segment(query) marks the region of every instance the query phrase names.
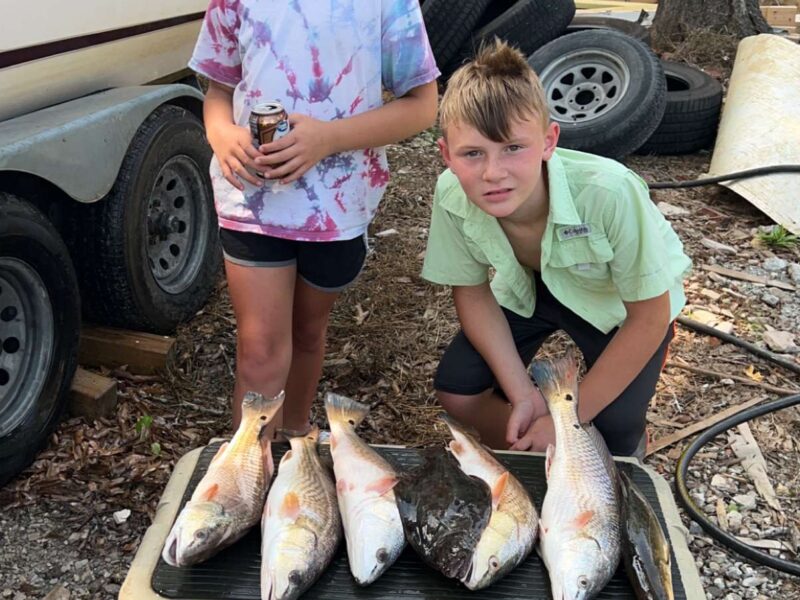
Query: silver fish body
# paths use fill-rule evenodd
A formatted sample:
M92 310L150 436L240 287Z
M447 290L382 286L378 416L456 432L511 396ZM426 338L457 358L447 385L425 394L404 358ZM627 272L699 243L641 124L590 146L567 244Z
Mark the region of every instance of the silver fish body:
M549 573L553 599L583 600L595 597L605 586L613 575L619 562L620 543L619 493L616 481L616 467L601 435L592 425L581 425L578 416L577 364L571 354L557 361L534 361L532 368L534 377L548 404L555 426L556 445L547 450L547 489L542 508L539 549Z
M538 517L536 509L526 489L491 452L463 429L458 423L448 416L442 416L454 437L448 446L465 474L482 479L490 488L492 495L492 511L487 525L480 537L474 552L470 569L462 579L465 586L472 590L482 589L494 583L516 567L529 555L536 541Z
M306 436L290 438L291 448L283 457L268 495L262 518L262 543L261 594L262 600L292 600L297 598L313 584L329 564L342 538L342 529L333 478L327 467L321 462L317 449L318 429L314 428Z
M241 423L231 440L220 447L189 500L179 514L167 538L162 554L164 561L173 566L182 567L202 562L239 539L253 526L259 522L274 468L269 440L262 436L262 432L282 405L284 392L273 398L265 398L261 394L247 392L243 401L243 415Z
M367 406L345 397L329 393L326 398L325 407L331 431L330 445L334 469L338 502L343 525L350 568L355 580L361 585L367 585L373 582L395 562L405 546L404 532L393 489L398 479L395 471L390 464L356 434L355 428L370 410Z

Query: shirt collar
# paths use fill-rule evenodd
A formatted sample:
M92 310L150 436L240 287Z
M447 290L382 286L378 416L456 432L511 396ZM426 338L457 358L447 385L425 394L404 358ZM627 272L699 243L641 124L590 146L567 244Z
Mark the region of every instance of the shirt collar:
M548 179L549 205L549 216L548 221L556 224L571 225L580 225L581 221L576 209L570 187L567 180L565 169L557 149L546 164Z

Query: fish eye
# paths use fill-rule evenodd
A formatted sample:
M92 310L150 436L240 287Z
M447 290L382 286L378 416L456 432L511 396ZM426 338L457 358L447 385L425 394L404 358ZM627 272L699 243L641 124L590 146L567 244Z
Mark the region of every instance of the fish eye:
M499 559L495 556L491 556L489 560L489 566L491 570L495 570L499 569L500 565L500 563Z
M583 575L582 575L578 577L578 586L582 589L587 589L589 586L589 580L587 576Z
M376 553L376 559L381 563L385 563L388 561L389 557L387 550L384 548L379 548Z
M302 576L298 570L292 570L288 575L288 581L294 585L300 585L302 582Z
M565 395L565 399L568 401L572 401L573 399L573 398L572 394L568 393Z
M197 531L196 530L194 538L195 537L198 541L203 541L207 539L208 537L208 530L206 529L201 529Z

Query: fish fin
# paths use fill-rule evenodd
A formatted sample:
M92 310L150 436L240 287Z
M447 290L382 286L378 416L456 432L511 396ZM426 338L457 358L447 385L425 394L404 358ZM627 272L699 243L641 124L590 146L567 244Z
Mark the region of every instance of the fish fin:
M284 498L279 510L279 514L281 518L296 519L300 512L300 500L296 493L292 492L288 492Z
M210 466L219 458L223 455L229 444L228 440L227 442L222 443L214 456L211 460L209 464L209 466Z
M545 470L546 480L549 480L550 469L555 455L555 446L549 443L546 449Z
M375 492L380 497L395 487L398 480L396 476L392 475L388 475L377 480L369 484L365 487L365 492Z
M547 529L544 525L541 519L538 519L539 528L540 542L541 542L543 537L547 534L548 530Z
M336 482L336 489L337 493L343 493L346 489L347 491L348 484L346 480L344 479L338 479Z
M591 520L595 516L595 511L591 510L586 510L577 515L572 524L575 529L583 529Z
M463 444L459 441L454 439L449 442L448 446L452 453L457 456L463 453L464 449Z
M268 484L271 480L274 470L274 463L270 441L267 435L263 437L261 445L262 462L265 478Z
M219 483L214 483L201 493L198 499L201 500L211 501L215 498L219 491Z
M282 389L276 396L268 398L257 392L249 391L245 393L242 402L242 424L249 419L259 423L259 427L264 427L270 422L281 407L285 398L285 394Z
M467 437L473 438L477 441L480 441L480 433L474 428L465 426L450 415L446 413L440 413L438 418L447 425L453 435L457 433Z
M566 402L574 402L574 408L577 412L578 386L578 365L573 352L569 349L561 359L549 360L535 360L531 365L531 372L537 385L545 398L549 407Z
M505 489L509 479L509 473L510 472L506 471L498 477L493 486L491 491L492 497L492 505L493 509L496 509L499 503L501 497Z
M354 428L360 424L366 416L370 410L368 406L349 398L329 392L326 396L325 403L325 408L329 423L330 424L338 423L343 425L348 423Z
M291 460L293 453L292 449L288 449L281 458L280 462L279 463L279 468L283 466L284 462L287 462Z

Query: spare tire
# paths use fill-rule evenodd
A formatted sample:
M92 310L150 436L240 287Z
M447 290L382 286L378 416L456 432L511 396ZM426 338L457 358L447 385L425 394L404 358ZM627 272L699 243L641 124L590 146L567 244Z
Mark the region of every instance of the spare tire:
M651 39L650 30L639 23L625 19L610 17L602 15L588 14L584 14L575 16L567 27L564 33L569 34L579 32L577 31L612 29L626 34L645 43L649 46L651 45Z
M80 307L77 280L67 249L57 232L43 214L32 205L8 194L0 194L0 487L31 463L57 424L65 406L67 393L76 368L80 323Z
M545 92L551 119L559 124L561 129L560 146L594 153L614 158L620 158L638 149L652 134L661 122L666 102L666 84L662 67L658 57L642 42L615 30L585 31L563 36L547 44L529 57L528 62L539 75Z
M532 53L546 43L562 34L575 14L575 5L573 0L517 0L508 9L473 33L457 54L455 60L442 71L448 76L466 61L473 57L481 44L497 37L520 49L526 55Z
M454 59L460 48L469 37L484 11L489 4L490 0L472 0L466 3L459 0L424 0L422 4L422 14L433 53L438 65L443 66L449 63Z
M636 152L643 154L685 154L708 148L713 145L718 127L723 95L721 83L707 74L686 64L662 61L667 84L666 108L660 124L653 134Z

